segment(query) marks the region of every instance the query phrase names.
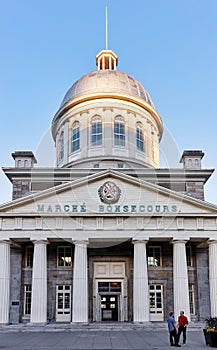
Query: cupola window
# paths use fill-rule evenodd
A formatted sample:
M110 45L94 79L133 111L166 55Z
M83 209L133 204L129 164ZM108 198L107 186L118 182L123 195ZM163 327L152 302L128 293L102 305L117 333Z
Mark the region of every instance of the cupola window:
M61 132L59 143L59 159L60 161L63 160L64 154L64 132Z
M141 123L137 123L136 132L136 138L137 150L139 150L143 152L145 151L144 146L144 134L143 130L142 125Z
M74 152L78 150L79 150L80 146L80 127L79 122L75 122L72 127L72 132L71 147L71 151Z
M100 116L96 116L92 118L91 127L91 145L93 146L97 146L102 145L102 121Z
M125 146L125 125L124 118L120 117L122 116L117 116L116 118L115 116L114 127L114 142L115 146Z

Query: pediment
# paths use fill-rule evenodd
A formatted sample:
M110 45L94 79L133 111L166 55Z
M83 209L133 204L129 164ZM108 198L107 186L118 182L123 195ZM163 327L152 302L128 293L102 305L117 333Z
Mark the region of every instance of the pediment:
M22 214L57 215L65 214L72 215L114 215L118 216L125 215L175 215L179 213L184 215L193 214L203 215L204 214L216 214L217 210L216 206L181 194L167 189L112 170L108 170L55 187L2 205L0 207L0 213Z

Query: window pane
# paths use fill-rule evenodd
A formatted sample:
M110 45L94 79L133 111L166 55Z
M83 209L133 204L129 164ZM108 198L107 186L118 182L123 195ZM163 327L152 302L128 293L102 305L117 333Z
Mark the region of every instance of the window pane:
M148 259L148 266L153 266L158 267L156 266L161 266L161 248L159 247L150 247L152 246L148 247L147 251Z
M144 151L144 140L143 131L141 127L139 126L137 126L136 135L136 137L137 149L141 151Z
M34 249L33 246L27 246L26 248L25 263L25 267L29 267L32 268L33 264L33 253Z
M125 146L125 126L124 121L118 120L118 121L116 120L114 124L114 144L117 146L122 145L120 146Z
M101 292L108 292L109 290L109 283L107 282L99 282L98 285L98 291Z
M24 285L24 315L30 315L31 313L31 294L32 286L30 285Z
M192 261L193 261L192 256L192 247L190 246L186 246L186 252L187 266L193 266Z
M121 282L110 282L110 291L113 292L121 292Z
M195 314L195 309L194 294L194 286L193 284L189 284L189 296L190 312L191 314Z
M78 123L74 124L72 131L72 150L71 148L72 152L73 152L77 150L79 150L80 146L80 128Z
M70 266L72 266L72 251L71 247L58 247L57 254L57 264L59 267L61 266L65 267Z
M60 137L59 144L59 160L61 161L63 159L64 155L64 133L62 132Z
M101 121L97 119L97 120L92 122L91 131L91 145L94 146L101 145L102 143L102 123Z

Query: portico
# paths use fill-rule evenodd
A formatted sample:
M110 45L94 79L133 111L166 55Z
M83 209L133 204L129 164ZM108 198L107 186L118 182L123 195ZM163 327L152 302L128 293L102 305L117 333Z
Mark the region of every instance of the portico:
M2 264L5 268L0 270L2 287L0 293L2 313L1 324L7 324L10 320L10 311L14 302L9 296L13 287L12 274L9 261L14 259L14 250L21 255L21 287L24 292L24 299L19 299L19 318L21 322L25 320L31 324L43 324L53 319L57 322L82 323L95 322L131 322L140 323L165 320L170 309L174 309L176 316L182 308L190 319L197 319L197 294L199 290L207 306L211 308L212 315L216 313L214 300L216 278L214 264L216 244L216 229L215 208L197 200L193 200L181 195L172 197L169 190L162 189L157 186L139 182L135 179L129 179L123 175L121 179L113 170L100 175L92 176L88 183L88 192L92 193L109 180L120 188L123 194L123 188L132 195L126 202L129 207L131 202L138 204L147 196L151 202L158 190L158 201L166 203L166 193L170 194L169 199L172 205L183 209L177 213L167 213L159 217L157 213L151 215L138 213L129 215L122 213L117 217L112 213L103 214L86 211L81 215L75 214L57 216L57 213L45 213L39 217L37 209L33 215L33 209L38 207L38 201L49 202L57 201L62 205L62 193L65 200L83 191L76 182L76 188L72 189L72 185L61 185L54 194L52 189L42 198L37 194L30 198L15 201L6 205L1 209L8 214L1 222L1 233L4 238L0 244ZM209 275L207 270L196 271L204 254L210 262ZM202 285L205 280L210 284L210 299L208 300ZM138 184L141 192L140 200L136 199L136 190L130 190ZM86 208L94 207L94 202L86 200ZM197 273L203 274L203 282L194 277ZM16 218L13 212L16 206ZM28 295L28 286L32 286Z

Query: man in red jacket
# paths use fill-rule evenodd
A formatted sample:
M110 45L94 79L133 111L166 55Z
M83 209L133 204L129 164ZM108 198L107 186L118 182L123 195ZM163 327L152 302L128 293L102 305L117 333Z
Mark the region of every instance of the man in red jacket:
M178 318L178 337L180 341L180 336L183 331L183 344L186 344L186 331L188 323L188 318L184 315L184 311L180 311L180 316Z

